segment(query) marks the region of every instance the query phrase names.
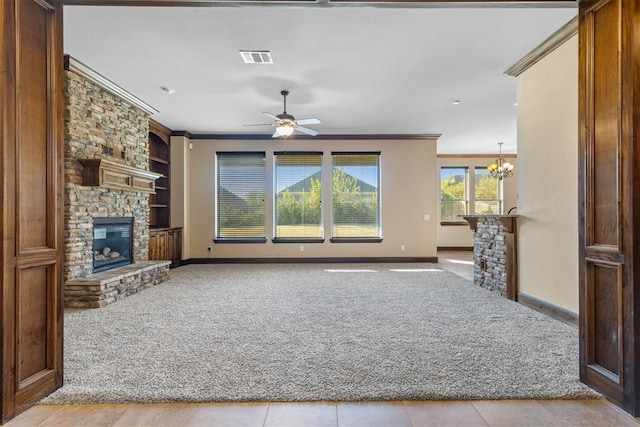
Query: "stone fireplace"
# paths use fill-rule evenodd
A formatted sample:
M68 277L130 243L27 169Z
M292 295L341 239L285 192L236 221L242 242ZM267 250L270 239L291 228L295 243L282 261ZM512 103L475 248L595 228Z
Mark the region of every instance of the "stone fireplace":
M138 179L114 171L113 166L137 174L147 174L149 161L148 138L149 117L153 109L81 63L67 56L65 60L65 215L65 302L68 307L101 307L144 288L168 279L168 263L148 261L149 227L149 196L153 189L153 178L149 187L127 187L124 183ZM120 185L104 186L85 179L91 162L104 162L110 170L95 169L100 173L100 181L107 172L123 181ZM126 234L127 243L116 242L116 237L124 238Z

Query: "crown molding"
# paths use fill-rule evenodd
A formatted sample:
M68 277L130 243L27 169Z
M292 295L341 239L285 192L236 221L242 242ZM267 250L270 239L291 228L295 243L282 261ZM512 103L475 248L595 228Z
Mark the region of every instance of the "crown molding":
M436 140L443 134L330 134L322 135L315 136L297 135L288 137L287 140ZM171 132L171 136L179 136L194 140L282 140L282 138L273 138L271 134L196 134L183 130L180 130Z
M64 69L73 72L78 75L81 76L97 85L101 88L109 92L123 100L151 115L156 113L159 111L129 92L76 59L69 55L64 55Z
M530 52L504 72L504 74L515 77L517 77L536 63L538 62L564 43L578 33L578 17L576 16Z

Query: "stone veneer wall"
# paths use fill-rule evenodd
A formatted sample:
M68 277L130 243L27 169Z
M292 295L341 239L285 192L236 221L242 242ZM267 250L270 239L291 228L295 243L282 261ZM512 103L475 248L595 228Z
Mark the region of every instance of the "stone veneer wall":
M148 171L148 142L149 114L101 88L89 80L71 71L65 71L65 258L65 280L92 275L93 265L92 245L93 233L93 217L134 217L132 262L148 261L149 227L149 197L147 193L116 190L81 185L83 168L78 159L103 158ZM105 154L111 150L116 154L123 153L123 158Z
M474 234L474 283L480 286L499 293L504 297L506 294L506 283L507 279L506 264L507 259L506 254L506 228L502 222L496 218L488 217L480 217L477 222L477 228Z

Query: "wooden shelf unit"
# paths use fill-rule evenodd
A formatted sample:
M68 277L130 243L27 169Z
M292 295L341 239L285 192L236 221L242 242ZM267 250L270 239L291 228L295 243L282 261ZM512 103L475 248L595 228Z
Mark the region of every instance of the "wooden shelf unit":
M165 228L170 227L170 139L170 131L162 126L155 122L151 121L149 131L149 170L161 175L155 182L155 193L150 198L150 228Z
M150 196L149 205L150 209L149 232L149 260L171 260L171 268L180 266L182 257L182 227L171 227L170 220L170 210L171 206L170 193L170 138L171 130L150 119L149 134L149 170L161 175L155 182L155 193Z

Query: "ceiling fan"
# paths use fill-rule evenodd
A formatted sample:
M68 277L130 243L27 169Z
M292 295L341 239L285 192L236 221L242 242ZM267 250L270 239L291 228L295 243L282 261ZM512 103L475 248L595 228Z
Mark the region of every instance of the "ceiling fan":
M286 108L286 98L289 94L288 90L283 90L280 92L283 97L284 108L283 113L276 115L266 112L262 112L268 117L274 120L274 122L270 124L263 124L243 125L246 126L271 126L275 127L275 132L272 137L288 137L295 131L297 131L312 136L316 136L320 132L300 125L321 124L320 120L316 118L311 118L296 120L295 117L287 113Z

